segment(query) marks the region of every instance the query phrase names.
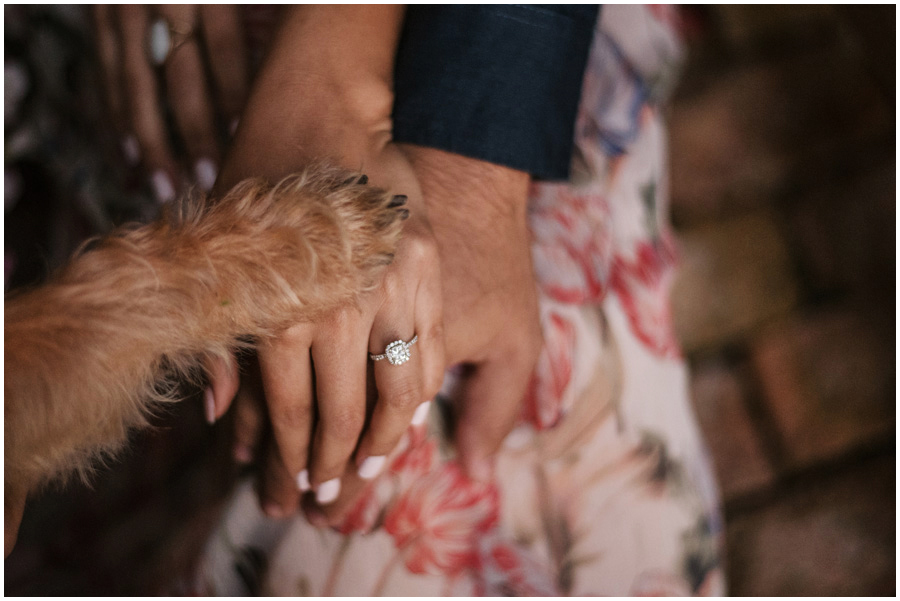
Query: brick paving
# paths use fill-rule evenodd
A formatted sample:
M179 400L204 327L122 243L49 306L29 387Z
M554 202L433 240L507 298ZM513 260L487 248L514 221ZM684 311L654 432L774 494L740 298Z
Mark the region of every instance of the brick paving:
M696 30L689 60L670 115L673 219L682 242L683 269L673 294L673 316L690 363L695 406L713 458L724 500L730 592L735 595L892 595L896 589L896 387L895 304L896 174L894 100L895 7L723 6L692 10Z

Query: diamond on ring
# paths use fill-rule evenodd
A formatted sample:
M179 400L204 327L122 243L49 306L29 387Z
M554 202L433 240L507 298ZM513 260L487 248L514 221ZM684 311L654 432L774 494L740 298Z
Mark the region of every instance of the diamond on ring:
M386 359L392 365L401 365L405 363L409 360L411 355L410 348L417 340L417 334L408 343L401 340L394 341L387 345L383 354L376 355L370 353L370 358L374 361Z

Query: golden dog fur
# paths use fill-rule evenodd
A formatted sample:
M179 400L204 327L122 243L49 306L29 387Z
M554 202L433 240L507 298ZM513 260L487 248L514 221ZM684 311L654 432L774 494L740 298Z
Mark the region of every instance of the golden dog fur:
M88 245L47 284L5 300L5 503L9 530L10 504L23 503L29 491L52 479L87 470L96 458L113 453L124 444L129 430L143 426L154 404L176 400L180 381L203 382L203 360L224 356L274 335L292 322L311 319L341 303L350 302L374 283L378 270L388 263L400 230L400 213L387 193L366 185L349 172L320 165L273 185L257 180L244 181L215 203L197 197L170 206L161 219L148 225L123 229Z

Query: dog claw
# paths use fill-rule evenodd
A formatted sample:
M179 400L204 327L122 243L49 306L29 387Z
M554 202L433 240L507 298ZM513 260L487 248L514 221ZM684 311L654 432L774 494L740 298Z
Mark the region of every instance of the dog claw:
M392 197L392 198L387 208L396 208L405 205L408 199L407 195L396 195Z
M364 185L368 183L368 177L365 173L357 177L356 175L355 175L347 179L343 182L344 185L348 185L355 184Z

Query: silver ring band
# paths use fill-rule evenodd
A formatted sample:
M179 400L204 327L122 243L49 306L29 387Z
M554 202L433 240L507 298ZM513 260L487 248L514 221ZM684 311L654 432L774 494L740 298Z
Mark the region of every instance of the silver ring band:
M391 365L401 365L409 360L410 356L410 347L416 343L419 336L415 335L408 343L401 340L394 341L388 344L383 354L370 354L369 356L372 361L378 361L387 359Z

